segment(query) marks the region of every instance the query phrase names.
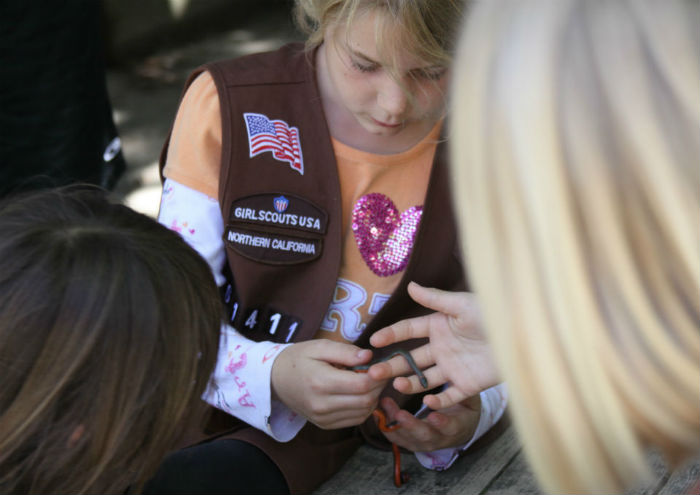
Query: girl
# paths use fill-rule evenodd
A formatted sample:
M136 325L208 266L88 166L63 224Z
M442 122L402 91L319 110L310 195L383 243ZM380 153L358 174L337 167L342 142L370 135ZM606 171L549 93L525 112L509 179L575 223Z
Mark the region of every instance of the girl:
M0 207L0 348L0 493L116 493L137 492L183 433L185 424L202 413L197 403L216 360L217 333L223 313L207 264L176 235L145 216L107 200L99 190L52 190L13 199Z
M233 430L224 441L197 446L200 459L210 458L207 449L228 449L221 472L238 472L253 445L261 464L245 468L259 479L282 478L278 491L310 492L338 469L363 439L387 447L387 440L416 453L427 468L445 469L499 418L504 406L502 395L492 390L421 418L414 417L419 401L409 404L404 396L383 397L386 382L348 369L371 361L367 338L378 328L425 311L406 296L406 285L413 279L447 290L464 289L449 200L442 126L453 36L462 14L463 2L454 0L304 0L296 3L297 17L309 35L305 51L301 45L285 46L278 51L205 65L191 76L161 159L165 180L159 221L177 230L208 259L229 310L230 327L224 331L217 368L205 400L220 410L216 431ZM184 486L182 473L196 469L192 450L185 461L171 458L155 486L162 492ZM369 416L379 406L402 427L394 433L380 433ZM240 491L250 493L256 486L242 486L239 474L232 474ZM162 484L171 475L178 480L170 486Z

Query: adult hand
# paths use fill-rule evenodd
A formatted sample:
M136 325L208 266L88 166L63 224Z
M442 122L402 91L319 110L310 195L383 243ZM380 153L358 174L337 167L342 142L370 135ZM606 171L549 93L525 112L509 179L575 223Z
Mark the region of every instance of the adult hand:
M480 416L480 398L478 395L440 411L433 411L423 419L418 419L408 411L400 409L393 399L386 397L381 399L381 405L387 417L387 423L395 421L401 426L396 431L383 433L388 440L402 447L414 452L430 452L435 450L463 445L471 439L477 427Z
M437 312L424 316L400 321L375 333L369 341L374 347L382 347L408 339L428 337L429 343L412 351L411 354L419 368L425 369L424 374L428 382L429 389L449 382L453 385L445 388L441 393L425 395L424 402L429 408L437 410L448 408L497 384L499 379L491 354L489 345L482 332L480 311L474 296L466 292L448 292L431 288L425 288L411 281L408 287L409 295L418 303ZM407 377L401 376L412 372L404 358L397 356L388 361L373 365L367 373L374 379L381 380L396 377L393 384L397 391L407 394L424 391L415 375Z
M375 380L365 373L357 373L346 368L368 363L373 352L353 345L322 339L316 339L294 344L283 350L274 362L271 379L273 394L288 407L323 429L335 429L362 424L377 406L379 395L388 380Z

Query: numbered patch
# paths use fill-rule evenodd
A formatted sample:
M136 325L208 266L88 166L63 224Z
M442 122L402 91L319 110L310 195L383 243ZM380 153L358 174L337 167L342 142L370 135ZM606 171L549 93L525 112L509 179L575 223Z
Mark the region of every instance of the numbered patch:
M270 307L242 308L236 299L234 290L230 283L222 289L222 299L228 311L228 321L230 325L247 338L257 341L272 341L280 343L288 343L293 341L302 324L300 319L292 315L287 314Z

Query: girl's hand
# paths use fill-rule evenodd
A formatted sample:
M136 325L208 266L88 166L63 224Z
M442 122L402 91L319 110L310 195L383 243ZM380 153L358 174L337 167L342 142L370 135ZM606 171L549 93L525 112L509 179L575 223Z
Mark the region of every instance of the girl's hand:
M440 411L433 411L424 419L418 419L408 411L400 409L393 399L386 397L381 400L381 405L387 417L387 423L397 421L400 426L396 431L383 433L388 440L404 448L414 452L427 452L466 444L473 436L478 424L480 416L480 400L479 395Z
M274 362L271 379L273 395L287 406L313 423L323 429L335 429L362 424L377 406L379 395L388 380L375 380L365 373L357 373L346 368L366 363L371 359L372 351L352 345L323 339L317 339L294 344L283 350Z
M429 315L401 321L377 332L371 337L370 343L377 348L412 338L429 337L429 343L412 351L411 354L419 368L424 369L429 389L449 382L453 385L435 395L425 395L424 402L427 406L436 410L448 408L498 383L499 379L492 358L489 345L482 332L480 312L474 296L466 292L448 292L431 288L425 288L411 281L408 287L409 294L418 303L437 312ZM395 377L393 384L397 391L408 394L424 391L416 376L403 377L412 371L403 358L395 357L388 361L373 365L367 373L377 381Z

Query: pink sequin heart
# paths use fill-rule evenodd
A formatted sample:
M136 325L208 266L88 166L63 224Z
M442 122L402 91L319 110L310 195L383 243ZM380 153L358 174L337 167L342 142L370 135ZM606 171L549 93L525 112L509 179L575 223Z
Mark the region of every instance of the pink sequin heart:
M415 206L408 209L400 215L392 200L383 194L377 193L371 193L358 199L353 209L352 222L352 229L362 257L368 266L377 276L384 277L392 275L405 269L412 250L416 232L419 225L422 213L422 206Z

